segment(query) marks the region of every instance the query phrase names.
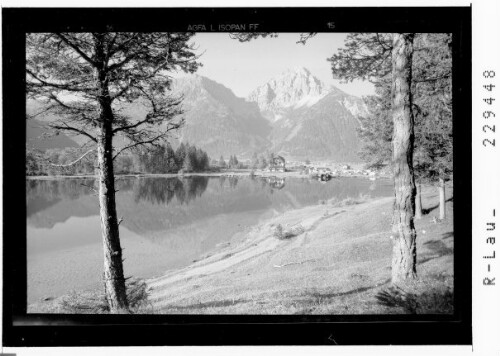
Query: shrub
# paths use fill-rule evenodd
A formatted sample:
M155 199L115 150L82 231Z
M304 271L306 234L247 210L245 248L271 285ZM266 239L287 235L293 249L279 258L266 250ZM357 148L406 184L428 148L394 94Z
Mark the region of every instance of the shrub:
M336 207L342 207L347 206L360 204L366 202L371 197L368 195L360 194L357 198L349 197L339 201L339 200L334 199L330 200L330 204Z
M275 228L273 235L274 235L277 239L282 240L288 239L299 235L303 233L304 233L305 229L302 225L299 225L287 230L284 230L281 224L278 224Z

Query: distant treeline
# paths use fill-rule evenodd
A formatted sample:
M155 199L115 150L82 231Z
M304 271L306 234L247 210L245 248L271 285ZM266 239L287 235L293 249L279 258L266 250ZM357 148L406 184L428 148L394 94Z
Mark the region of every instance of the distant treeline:
M119 155L115 158L114 163L115 172L119 174L132 173L160 173L197 172L209 171L213 169L210 165L210 160L207 153L194 145L181 143L175 151L170 145L164 145L156 147L151 150L147 150L130 151ZM94 174L96 165L94 153L89 154L78 162L71 164L82 155L82 150L74 148L65 148L63 149L53 149L42 151L31 149L27 149L26 154L26 173L28 176L45 175L71 175Z
M251 159L244 162L240 161L236 155L230 155L229 160L225 160L222 155L218 160L209 158L207 153L194 145L187 143L182 143L174 150L169 144L160 146L147 150L128 151L117 156L114 161L115 173L120 174L147 173L158 174L187 172L198 172L217 171L223 169L266 169L276 156L275 152L267 152L259 156L255 152ZM63 149L49 149L45 151L27 148L26 153L26 175L31 176L72 175L93 175L95 171L95 154L91 153L72 165L83 153L82 149L68 147Z

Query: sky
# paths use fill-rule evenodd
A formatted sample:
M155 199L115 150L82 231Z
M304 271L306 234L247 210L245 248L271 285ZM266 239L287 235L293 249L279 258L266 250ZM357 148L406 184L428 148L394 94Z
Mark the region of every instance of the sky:
M365 81L357 81L347 84L340 84L340 80L333 80L330 65L327 60L341 47L347 34L337 33L321 33L309 40L305 45L297 44L300 33L280 33L277 38L262 38L243 43L229 38L228 33L198 33L193 37L193 41L197 47L197 53L203 53L200 59L204 66L198 70L197 74L208 77L228 87L239 97L245 97L257 87L264 84L274 77L291 68L304 67L310 70L313 75L327 84L332 84L350 94L359 96L374 94L373 84Z

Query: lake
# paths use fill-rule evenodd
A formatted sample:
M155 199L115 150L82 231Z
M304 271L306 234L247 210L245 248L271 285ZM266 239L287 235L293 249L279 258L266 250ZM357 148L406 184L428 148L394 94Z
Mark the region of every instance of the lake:
M222 244L249 230L253 226L263 220L285 211L319 203L323 200L353 198L363 195L374 197L391 196L393 192L392 181L384 179L373 181L363 178L336 178L328 182L300 178L270 179L243 177L214 177L195 176L182 178L133 177L117 179L117 205L118 217L124 217L120 227L120 236L123 250L125 276L148 278L160 275L169 270L184 267L209 253ZM49 297L57 297L71 291L100 287L103 264L103 257L98 204L94 179L74 179L57 180L27 180L27 244L28 304Z

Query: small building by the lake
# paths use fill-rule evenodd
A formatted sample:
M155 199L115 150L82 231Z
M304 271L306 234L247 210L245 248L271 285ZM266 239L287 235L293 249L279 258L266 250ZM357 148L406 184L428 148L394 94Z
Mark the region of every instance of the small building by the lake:
M272 171L281 172L285 172L286 169L285 164L285 159L281 156L278 155L273 158L270 163L269 170Z

